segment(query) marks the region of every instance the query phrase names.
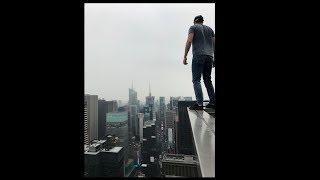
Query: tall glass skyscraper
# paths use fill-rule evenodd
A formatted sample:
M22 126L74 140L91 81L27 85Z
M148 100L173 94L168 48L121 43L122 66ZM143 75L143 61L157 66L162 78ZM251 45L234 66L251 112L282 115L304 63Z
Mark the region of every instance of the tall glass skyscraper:
M137 124L137 120L138 106L137 93L133 88L133 84L131 89L130 87L129 90L129 95L128 110L129 112L128 127L130 137L135 136L137 135L136 128Z

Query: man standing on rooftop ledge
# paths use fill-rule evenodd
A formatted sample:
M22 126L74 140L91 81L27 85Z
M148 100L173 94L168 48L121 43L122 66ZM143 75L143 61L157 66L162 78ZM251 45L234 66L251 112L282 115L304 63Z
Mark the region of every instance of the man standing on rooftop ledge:
M187 55L192 43L192 51L193 55L192 64L192 80L196 98L197 103L189 108L192 110L203 110L203 96L202 89L200 81L201 79L201 75L203 75L204 84L205 84L209 98L210 99L209 104L205 107L215 109L215 97L214 90L211 79L211 74L212 70L215 66L214 59L213 60L214 51L215 35L213 31L209 26L203 25L203 16L199 15L194 18L194 25L189 28L188 38L185 46L185 50L183 64L187 66Z

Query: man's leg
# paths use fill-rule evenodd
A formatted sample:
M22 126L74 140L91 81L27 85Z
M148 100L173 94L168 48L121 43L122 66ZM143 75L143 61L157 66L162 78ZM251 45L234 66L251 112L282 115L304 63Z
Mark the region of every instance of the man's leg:
M192 80L195 94L197 102L198 105L202 106L203 104L203 96L201 84L200 82L202 73L203 71L204 62L202 57L200 56L194 56L192 62Z
M212 64L212 57L208 56L207 55L205 62L203 70L203 75L204 83L206 87L208 95L210 100L209 104L215 104L215 97L213 85L211 80Z

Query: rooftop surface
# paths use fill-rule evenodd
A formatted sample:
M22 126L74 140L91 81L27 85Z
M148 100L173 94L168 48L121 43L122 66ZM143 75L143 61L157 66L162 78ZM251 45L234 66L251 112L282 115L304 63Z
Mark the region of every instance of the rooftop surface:
M163 162L170 162L181 163L194 164L198 164L198 160L196 156L190 155L174 154L164 154L162 161Z
M123 148L121 147L114 147L108 151L103 151L106 152L117 153Z
M144 122L144 127L143 125L144 129L146 127L152 127L150 126L155 125L155 120L149 120Z

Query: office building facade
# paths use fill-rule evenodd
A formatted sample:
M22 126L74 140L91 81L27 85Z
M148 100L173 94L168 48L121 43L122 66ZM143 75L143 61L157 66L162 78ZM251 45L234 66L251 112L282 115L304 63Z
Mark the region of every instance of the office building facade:
M98 139L98 95L93 95L85 94L85 103L87 111L87 120L88 124L87 128L88 134L88 140L89 142L95 139Z
M191 155L195 155L192 142L193 142L193 139L191 127L189 116L187 111L187 107L191 106L197 102L195 101L179 101L178 104L178 119L177 117L175 132L176 130L176 144L175 142L176 148L176 153L179 154Z
M124 147L124 154L125 162L127 162L128 158L128 151L129 145L128 138L128 112L109 112L111 113L107 113L106 120L107 121L106 124L107 130L106 128L107 133L118 137L119 139L119 145L122 147Z

